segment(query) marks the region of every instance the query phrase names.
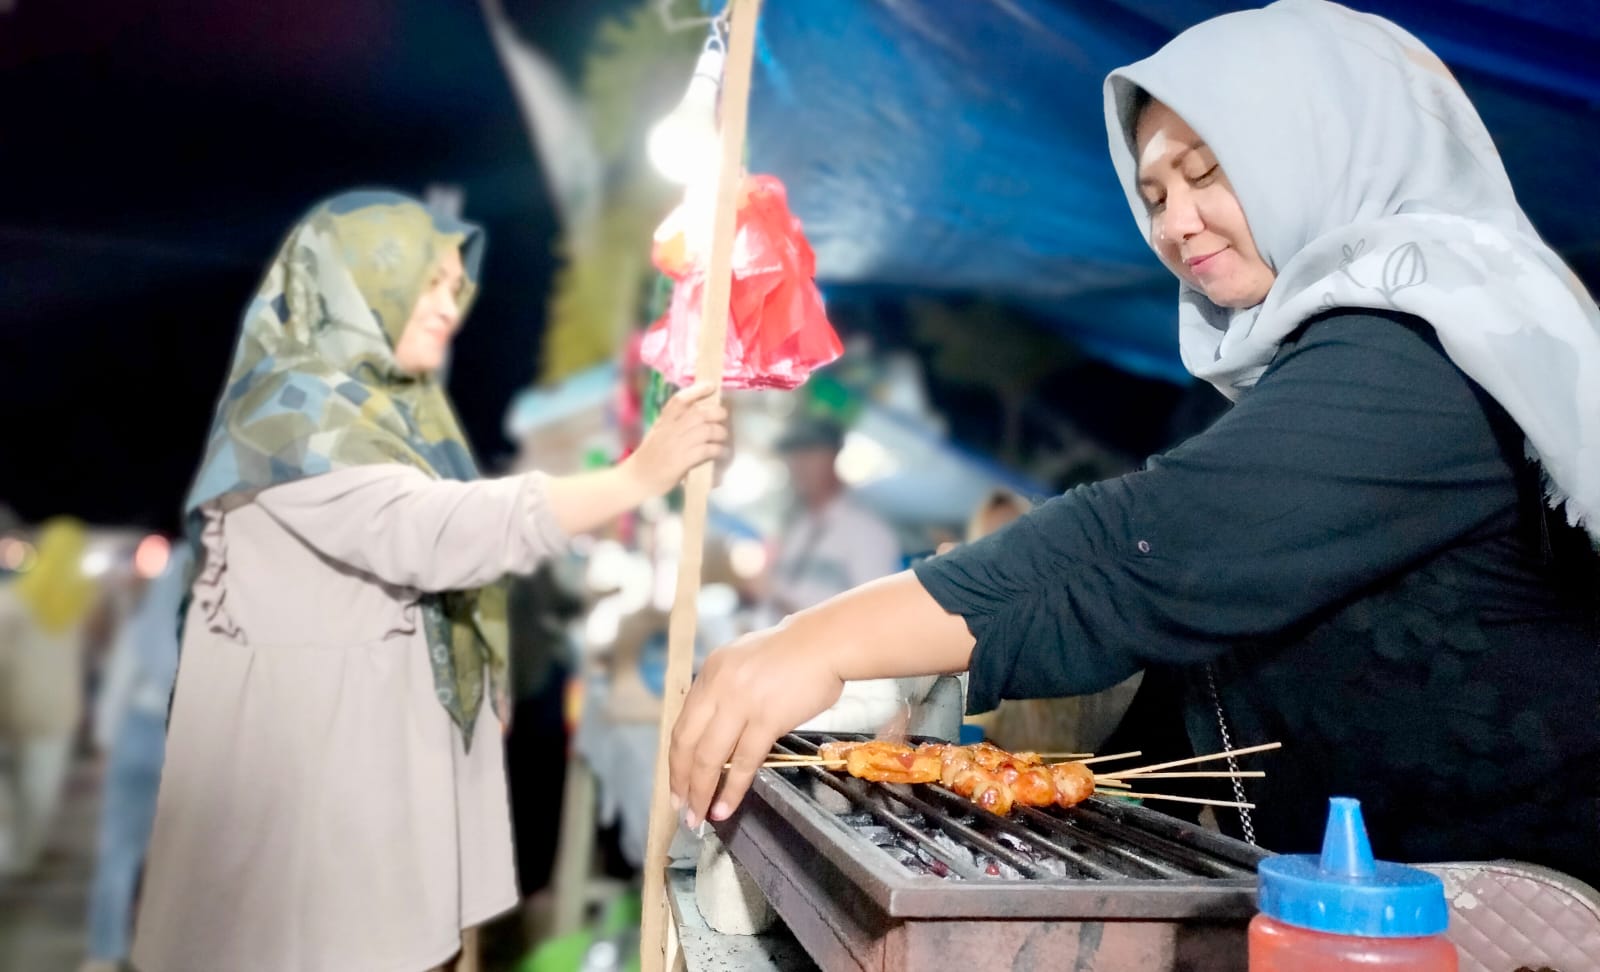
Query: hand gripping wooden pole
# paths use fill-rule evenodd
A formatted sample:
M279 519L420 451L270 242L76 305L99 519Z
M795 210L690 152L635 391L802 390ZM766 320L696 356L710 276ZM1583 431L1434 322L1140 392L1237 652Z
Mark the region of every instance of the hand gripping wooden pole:
M707 462L691 470L687 477L683 515L682 546L674 601L669 620L668 654L643 879L641 946L642 972L668 972L669 915L665 885L670 843L679 823L671 806L667 766L671 734L691 682L709 491L712 485L713 465ZM742 175L748 100L760 0L730 0L731 23L720 103L720 160L716 178L708 267L698 339L695 381L720 384L729 311L732 251L736 228L737 201Z

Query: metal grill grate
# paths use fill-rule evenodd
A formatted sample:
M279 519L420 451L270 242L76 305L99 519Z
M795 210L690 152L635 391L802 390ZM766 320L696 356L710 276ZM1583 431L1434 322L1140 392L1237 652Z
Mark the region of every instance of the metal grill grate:
M991 815L941 786L878 784L814 766L762 770L737 816L717 826L722 840L757 883L817 964L824 970L893 970L911 972L940 968L1207 970L1243 970L1245 926L1255 911L1255 864L1267 854L1256 848L1142 807L1097 797L1071 809L1016 808L1007 818ZM811 755L822 741L860 737L792 733L779 742L779 751Z
M774 798L804 800L831 811L843 828L872 843L910 876L919 875L966 881L1024 880L1181 881L1216 879L1254 889L1255 864L1265 854L1253 848L1174 819L1118 801L1095 798L1069 810L1020 807L1004 818L982 811L944 787L868 783L818 766L771 771L784 782L772 784ZM837 737L788 736L780 744L781 751L814 754L818 742ZM836 793L849 807L821 796L819 791Z

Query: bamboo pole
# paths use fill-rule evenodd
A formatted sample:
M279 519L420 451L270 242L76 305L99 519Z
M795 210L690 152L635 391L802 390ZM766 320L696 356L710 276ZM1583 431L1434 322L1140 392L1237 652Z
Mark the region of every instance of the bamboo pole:
M667 972L671 920L665 882L671 842L679 821L671 806L668 773L670 738L691 681L709 490L712 484L713 466L708 461L690 471L686 482L681 553L674 601L669 620L668 653L643 881L641 945L641 972ZM707 274L698 339L695 379L720 386L729 310L732 250L736 228L737 200L741 179L752 62L760 0L730 0L731 24L722 87L720 114L721 143Z

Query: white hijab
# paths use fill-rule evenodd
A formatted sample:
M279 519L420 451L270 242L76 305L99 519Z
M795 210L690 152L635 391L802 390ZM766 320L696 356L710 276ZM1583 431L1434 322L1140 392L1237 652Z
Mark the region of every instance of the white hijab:
M1565 503L1568 520L1600 540L1600 311L1574 275L1540 238L1518 204L1491 138L1464 92L1441 61L1419 41L1389 21L1321 0L1282 0L1263 9L1223 15L1193 27L1142 62L1114 71L1105 81L1105 106L1111 154L1131 207L1149 239L1149 219L1138 191L1132 136L1136 93L1141 88L1176 111L1212 148L1239 197L1258 250L1278 275L1263 304L1243 310L1221 309L1189 285L1180 286L1180 351L1187 369L1234 399L1261 376L1283 340L1307 319L1333 306L1397 310L1428 320L1452 361L1505 408L1526 436L1530 455L1542 463L1551 506Z

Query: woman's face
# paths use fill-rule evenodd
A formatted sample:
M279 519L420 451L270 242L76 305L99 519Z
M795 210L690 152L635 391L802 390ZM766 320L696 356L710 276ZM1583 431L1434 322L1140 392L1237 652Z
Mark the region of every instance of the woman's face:
M428 374L440 368L444 363L450 343L460 324L459 298L465 281L464 269L459 251L451 247L444 254L414 308L395 350L395 361L402 371L414 375Z
M1176 276L1197 288L1217 306L1236 309L1254 306L1264 301L1276 275L1259 255L1239 201L1210 148L1171 108L1154 100L1140 113L1135 132L1135 152L1138 162L1138 187L1150 215L1152 236L1159 258Z

